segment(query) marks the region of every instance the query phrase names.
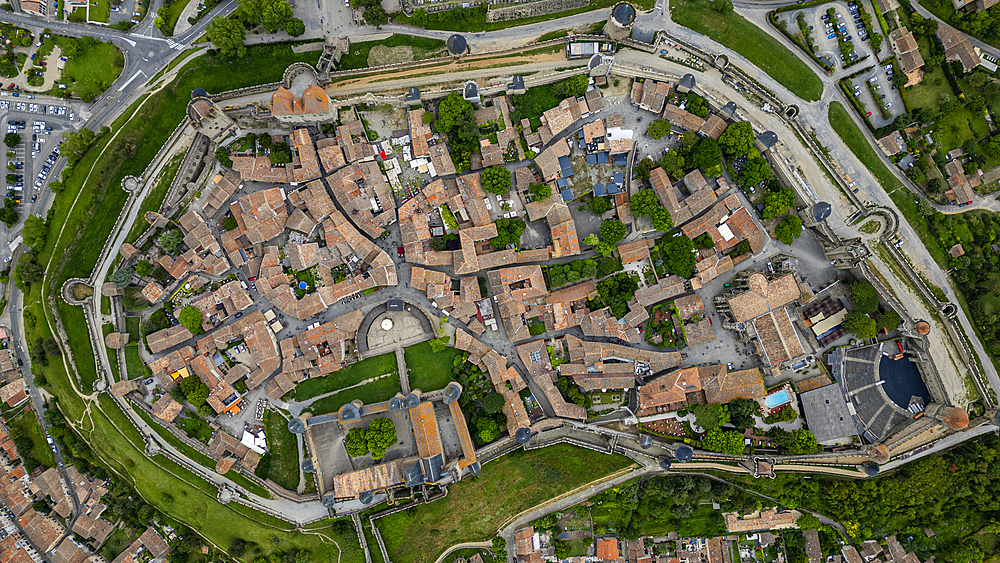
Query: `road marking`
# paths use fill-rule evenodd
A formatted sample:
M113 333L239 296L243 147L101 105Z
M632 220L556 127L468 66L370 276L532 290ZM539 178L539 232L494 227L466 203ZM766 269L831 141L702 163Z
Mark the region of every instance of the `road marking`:
M138 70L134 75L119 88L119 92L123 91L127 86L141 74L145 75L144 74L143 70Z
M128 39L123 38L124 41L130 44L130 46L134 47L136 46L136 42Z

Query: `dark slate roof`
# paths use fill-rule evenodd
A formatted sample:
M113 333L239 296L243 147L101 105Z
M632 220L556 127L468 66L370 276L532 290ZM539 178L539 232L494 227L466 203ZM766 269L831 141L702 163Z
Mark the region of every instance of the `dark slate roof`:
M835 442L842 439L849 439L857 433L855 426L842 391L838 385L827 385L825 386L799 394L808 427L813 433L820 444Z
M447 39L447 49L451 55L458 55L466 52L467 48L467 41L462 35L454 34Z
M612 16L617 23L624 25L629 25L634 22L636 15L635 8L627 2L620 2L613 7Z

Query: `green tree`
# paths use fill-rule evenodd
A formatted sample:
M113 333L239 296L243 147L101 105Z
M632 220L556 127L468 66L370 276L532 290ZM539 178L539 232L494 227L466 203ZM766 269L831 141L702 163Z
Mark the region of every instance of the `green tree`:
M758 155L749 159L745 162L738 175L737 180L741 186L747 187L757 185L769 179L772 174L771 170L766 160L762 157ZM794 204L794 197L792 201Z
M454 91L438 103L437 114L437 118L434 124L437 131L448 134L462 121L471 117L474 125L473 105L464 99L460 92Z
M132 283L134 275L134 268L127 266L118 269L110 276L109 281L113 282L118 289L123 289Z
M4 140L5 145L12 148L18 145L21 141L21 136L17 133L9 133L5 135Z
M707 432L702 442L702 447L707 450L723 453L736 456L741 455L745 447L743 433L736 431L723 431L716 428Z
M727 406L716 404L705 404L701 405L694 405L689 409L696 417L697 424L706 431L718 428L726 424L730 421L730 414Z
M500 434L501 430L501 426L494 418L487 416L483 416L478 419L476 425L477 433L481 442L487 444L495 440ZM493 393L490 395L498 395L497 393Z
M35 259L34 255L29 253L23 253L19 256L17 265L14 270L14 279L19 288L25 289L24 284L31 284L36 283L42 280L44 275L44 267L39 264Z
M370 422L366 435L366 439L368 447L372 454L373 459L379 460L383 457L385 453L396 441L396 433L393 421L388 418L376 418Z
M878 308L878 292L868 280L859 280L851 283L850 286L851 300L855 308L862 313L874 313Z
M600 215L612 209L612 205L607 197L600 196L594 196L589 203L589 210L596 215Z
M218 50L220 55L225 59L242 58L246 55L247 51L245 44L245 28L238 20L228 17L215 17L206 28L206 37Z
M210 393L209 389L197 376L190 376L180 379L179 387L186 400L195 407L199 407L205 404Z
M525 229L526 225L524 221L517 219L505 218L501 217L495 221L497 228L498 236L490 239L491 246L497 251L504 250L510 244L518 244L519 240Z
M33 248L37 251L43 247L48 233L48 226L44 220L37 216L31 215L25 219L22 231L22 235L24 244Z
M178 321L195 335L201 334L205 331L202 327L202 315L200 310L190 305L183 308L178 315Z
M183 237L178 229L171 229L161 234L158 240L161 247L169 254L174 254L183 241Z
M625 235L627 230L624 224L616 218L603 220L599 228L601 238L606 242L613 245L620 241Z
M729 125L720 137L718 143L725 154L730 155L744 155L749 153L753 149L754 141L754 134L751 124L747 121L740 121Z
M207 404L203 404L197 408L197 413L199 417L204 418L209 418L215 415L214 409Z
M787 245L791 245L794 239L802 235L802 223L801 218L794 214L790 214L785 216L775 228L775 238Z
M500 393L493 392L485 395L482 400L483 409L488 413L497 413L501 412L506 400Z
M583 243L588 245L595 246L600 242L600 240L597 234L592 233L583 238Z
M483 170L480 174L480 178L483 188L490 193L500 195L505 195L509 193L512 183L510 170L501 166L494 166Z
M388 23L389 17L387 13L378 2L365 8L364 15L364 20L370 25L380 27Z
M710 137L703 137L696 144L691 154L692 165L702 170L707 170L722 163L722 152L717 142Z
M554 85L553 92L557 98L576 97L583 96L586 92L588 84L588 77L584 74L578 74L564 80Z
M710 249L715 247L715 243L711 236L707 231L697 237L692 241L698 248L703 249Z
M153 267L151 263L147 260L141 260L136 263L135 268L135 273L142 277L148 276L153 272Z
M551 197L552 193L552 189L548 184L532 182L529 186L529 190L535 201L540 201Z
M868 339L875 338L877 334L876 321L870 318L869 316L858 310L854 310L847 313L842 321L842 326L851 333L861 338Z
M801 429L792 431L795 438L794 442L784 449L784 453L792 455L801 455L812 454L818 452L820 448L814 435L809 430Z
M761 215L765 221L769 221L787 212L795 203L795 197L794 192L790 189L781 189L780 191L774 192L769 192L764 199L764 209Z
M894 310L890 310L880 313L876 318L876 331L880 332L883 330L893 331L899 328L902 322L900 315Z
M223 228L227 231L232 231L238 227L238 223L234 216L229 215L224 217L222 223Z
M661 119L654 119L650 124L647 130L647 134L654 139L660 139L669 135L671 131L671 125L669 121Z
M353 457L362 457L368 455L368 445L366 437L366 429L361 427L355 427L350 429L345 438L345 446L348 454Z
M650 217L658 208L662 207L653 189L644 189L632 196L629 201L629 204L632 215L638 217Z
M758 403L753 400L742 398L736 398L727 405L730 415L730 422L739 429L744 429L753 428L755 424L754 416L760 414L760 408Z
M615 246L611 244L606 241L599 241L595 247L595 250L600 254L605 257L610 256L614 252Z
M663 246L661 254L666 253L665 265L668 271L683 278L691 278L696 262L695 250L693 242L685 236L681 234L673 237Z

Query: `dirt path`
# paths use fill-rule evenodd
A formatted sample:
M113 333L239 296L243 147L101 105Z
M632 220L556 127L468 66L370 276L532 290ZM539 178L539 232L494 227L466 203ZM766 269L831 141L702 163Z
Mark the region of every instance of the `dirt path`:
M565 66L574 66L574 61L567 61L562 51L554 53L544 53L530 56L516 55L498 58L486 58L478 60L454 62L437 66L411 69L388 73L378 73L373 75L351 79L335 83L326 88L329 93L373 83L385 82L426 75L430 73L439 74L494 68L498 69L497 74L511 74L514 67L536 64L559 62L565 63ZM497 65L510 65L501 67Z

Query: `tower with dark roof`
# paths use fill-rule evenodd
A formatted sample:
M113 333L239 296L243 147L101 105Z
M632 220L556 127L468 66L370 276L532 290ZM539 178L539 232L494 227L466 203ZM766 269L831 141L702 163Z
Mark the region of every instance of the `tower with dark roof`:
M636 14L635 8L628 2L623 1L615 4L611 9L608 21L604 28L605 34L611 39L615 41L621 41L627 38L631 35L632 26L635 20Z

